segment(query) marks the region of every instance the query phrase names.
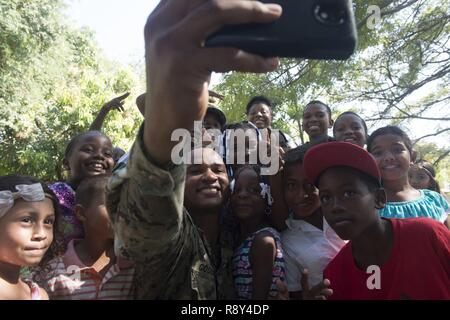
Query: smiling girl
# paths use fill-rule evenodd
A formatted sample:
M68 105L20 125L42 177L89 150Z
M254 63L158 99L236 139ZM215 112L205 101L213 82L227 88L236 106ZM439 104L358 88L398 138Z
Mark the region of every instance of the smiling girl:
M374 156L381 174L383 185L387 195L387 203L385 207L380 210L380 216L388 218L399 218L428 217L444 223L448 226L448 219L449 206L445 199L439 194L430 190L417 190L409 183L409 170L415 159L416 155L412 148L412 142L406 133L396 126L387 126L377 130L368 138L368 151Z
M284 261L279 234L275 229L271 228L267 217L272 203L269 186L263 183L259 171L259 167L253 166L243 166L236 172L235 179L231 184L231 206L233 213L239 221L240 228L239 245L233 257L233 277L238 298L246 300L263 300L276 297L278 293L276 283L278 279L284 282Z
M330 107L321 101L315 100L307 104L305 108L303 113L302 122L303 130L307 133L309 137L311 142L326 138L328 137L328 129L332 129L334 122L332 119L332 115Z
M67 245L72 239L82 239L84 234L81 222L76 218L74 209L75 205L75 192L78 186L84 178L102 174L111 174L114 165L112 144L109 138L99 131L88 131L73 138L67 146L65 152L63 163L64 167L68 172L69 176L66 182L60 182L50 185L50 190L51 188L59 200L61 219L57 227L63 237L63 242Z
M0 177L0 300L48 300L48 294L31 280L21 278L20 273L22 267L33 267L45 262L55 253L54 226L56 216L55 212L57 204L56 199L52 192L44 185L32 178L17 176Z
M338 141L342 141L352 143L364 148L367 142L368 134L368 129L366 124L363 118L357 114L350 111L348 111L341 114L336 120L334 124L333 129L334 138Z

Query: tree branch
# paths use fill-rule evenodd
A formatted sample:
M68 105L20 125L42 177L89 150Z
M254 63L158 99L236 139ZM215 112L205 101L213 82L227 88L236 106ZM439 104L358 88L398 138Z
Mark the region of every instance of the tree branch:
M373 118L365 119L366 122L370 122L384 120L399 120L416 119L420 120L439 121L450 121L450 118L438 118L428 117L424 117L412 115L411 116L399 117L394 117L396 116L390 117L382 117L384 116Z
M445 132L450 131L450 127L445 129L444 129L437 132L433 134L429 134L421 137L415 140L413 144L414 145L418 143L419 141L429 137L436 136L437 136Z
M381 17L388 15L391 15L406 8L410 6L420 0L416 0L406 1L390 10L382 11L390 5L396 1L392 0L385 0L379 7L381 11ZM358 23L357 24L357 29L359 30L366 24L367 20L373 15L369 15L365 17Z
M434 161L433 166L434 168L438 167L440 162L445 158L450 155L450 149L448 150L442 154Z

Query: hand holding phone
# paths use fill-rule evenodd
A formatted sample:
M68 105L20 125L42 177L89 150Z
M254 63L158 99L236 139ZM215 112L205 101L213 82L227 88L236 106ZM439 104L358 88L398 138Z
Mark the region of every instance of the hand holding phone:
M283 7L283 14L279 20L268 24L249 24L234 26L226 26L208 38L205 44L208 47L234 47L252 53L268 57L293 57L315 59L332 59L343 60L349 58L355 51L357 40L355 21L351 0L261 0L265 3L277 3Z

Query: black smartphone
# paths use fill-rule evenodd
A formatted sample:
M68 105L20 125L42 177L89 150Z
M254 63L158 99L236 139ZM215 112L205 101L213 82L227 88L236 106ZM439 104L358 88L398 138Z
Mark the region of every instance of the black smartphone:
M355 51L357 40L357 36L352 0L261 0L265 3L276 3L281 5L283 9L283 14L276 22L265 24L250 24L231 26L226 26L208 38L204 45L208 47L235 47L253 53L268 57L292 57L312 59L329 59L344 60L349 58Z

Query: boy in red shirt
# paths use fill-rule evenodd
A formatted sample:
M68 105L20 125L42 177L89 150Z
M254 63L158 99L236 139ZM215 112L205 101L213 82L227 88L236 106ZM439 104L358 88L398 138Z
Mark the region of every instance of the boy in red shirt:
M394 219L383 219L377 213L386 204L386 195L381 186L381 177L374 158L361 147L345 142L332 142L315 146L305 156L304 167L309 180L319 187L323 213L328 223L342 239L350 241L327 266L324 272L324 279L328 279L333 293L328 299L374 299L379 300L394 299L450 299L450 231L442 224L428 218Z

